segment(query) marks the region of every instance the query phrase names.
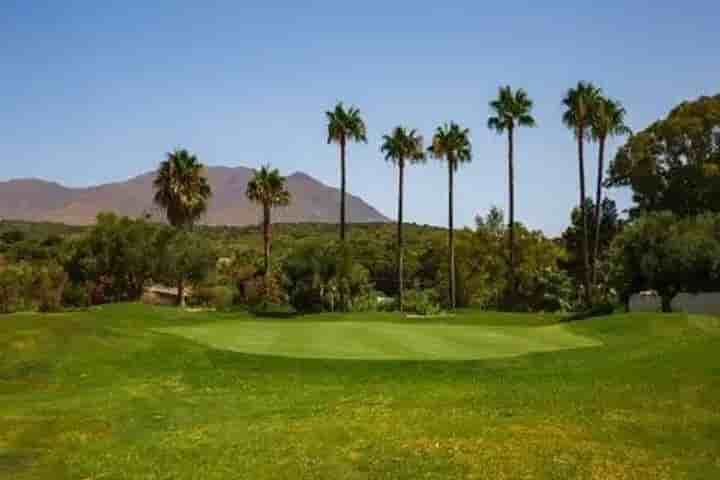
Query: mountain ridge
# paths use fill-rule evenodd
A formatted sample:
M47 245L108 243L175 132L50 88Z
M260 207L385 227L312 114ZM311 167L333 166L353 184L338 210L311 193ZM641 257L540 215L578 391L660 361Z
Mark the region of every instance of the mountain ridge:
M137 217L147 214L156 219L162 219L162 212L152 203L154 171L149 171L125 180L81 187L70 187L53 180L37 178L18 178L0 182L0 218L17 220L54 222L72 225L86 225L94 223L96 215L102 211L111 211L121 215ZM207 166L205 171L213 192L208 211L200 223L211 225L227 225L240 226L256 224L260 218L260 208L249 202L245 196L245 188L254 170L248 167ZM276 208L273 212L273 221L287 223L317 222L322 223L336 223L339 217L340 193L338 189L324 184L307 173L295 171L286 178L293 200L290 206ZM357 223L389 222L388 218L358 196L346 194L349 222Z

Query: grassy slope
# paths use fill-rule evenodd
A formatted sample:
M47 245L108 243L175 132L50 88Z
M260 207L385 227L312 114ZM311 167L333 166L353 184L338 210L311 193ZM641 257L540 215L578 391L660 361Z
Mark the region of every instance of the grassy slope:
M255 356L213 349L176 336L155 332L149 328L228 321L229 315L184 314L168 309L121 305L81 314L17 315L0 318L0 478L147 478L291 478L640 478L720 478L720 321L701 317L637 315L602 318L571 325L570 330L603 343L603 347L531 354L519 357L462 362L338 361ZM554 318L466 313L452 322L519 326L545 324Z

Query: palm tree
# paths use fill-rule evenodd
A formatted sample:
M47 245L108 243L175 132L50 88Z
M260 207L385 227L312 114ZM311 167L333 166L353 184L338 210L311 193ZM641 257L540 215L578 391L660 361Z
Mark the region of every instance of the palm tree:
M333 143L338 143L340 150L341 176L341 197L340 220L340 237L343 244L345 243L346 221L346 147L348 141L351 141L367 143L366 132L366 127L360 113L359 109L353 106L346 110L341 102L336 105L334 110L326 112L328 124L328 144Z
M449 214L448 218L449 276L449 304L451 309L455 308L456 303L455 280L454 238L453 213L453 191L454 187L453 176L460 164L471 162L472 157L471 146L468 129L463 129L455 123L451 123L437 128L432 140L432 144L428 150L432 157L441 160L446 160L448 165L448 191L449 199L448 210Z
M514 132L517 127L533 127L537 124L531 114L533 103L524 90L519 88L515 93L510 86L500 87L497 99L490 102L490 109L496 114L488 119L488 128L500 134L507 132L508 138L508 176L509 198L509 220L508 224L509 234L509 281L510 291L513 297L516 291L515 266L515 235L514 226L515 222L514 209Z
M166 160L161 162L154 180L154 202L165 211L168 222L177 229L191 229L195 222L206 212L212 192L211 188L204 174L204 166L198 160L196 156L183 149L177 149L167 154ZM182 276L178 280L178 304L184 307L184 280Z
M629 135L632 133L630 129L625 123L626 110L619 101L603 97L599 98L593 113L591 133L593 139L599 143L599 152L594 216L595 222L595 233L593 255L593 284L597 277L597 263L599 254L602 207L602 190L604 166L604 158L606 142L608 137Z
M281 176L277 169L272 169L268 165L262 167L259 171L255 171L253 176L248 183L246 191L246 195L249 200L262 206L263 218L263 228L265 279L269 278L270 266L271 222L271 212L273 207L289 205L291 198L290 192L287 190L285 177Z
M399 188L398 195L397 246L398 303L400 312L403 312L404 290L403 268L404 258L403 223L404 169L407 161L411 164L425 161L425 155L423 145L423 139L415 129L408 131L403 127L398 126L393 130L392 134L383 136L383 142L381 146L381 152L385 153L385 159L397 165L399 170L398 184Z
M589 305L591 301L591 288L589 260L587 211L586 207L584 157L584 142L592 125L593 113L602 91L591 83L580 81L576 87L568 90L562 102L566 109L563 115L563 123L574 132L578 147L580 201L583 230L582 240L583 252L585 301Z

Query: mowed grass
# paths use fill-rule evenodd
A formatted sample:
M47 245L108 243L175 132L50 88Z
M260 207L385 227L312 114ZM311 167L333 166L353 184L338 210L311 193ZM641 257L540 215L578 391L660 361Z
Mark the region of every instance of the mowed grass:
M88 312L51 315L24 314L0 317L0 479L415 479L419 478L488 479L546 478L633 479L720 478L720 323L719 319L681 315L620 315L558 326L558 317L464 312L453 318L419 321L386 314L307 317L278 321L233 314L193 313L130 304L110 306ZM267 356L228 350L253 344L242 334L254 335ZM454 347L473 357L466 361L452 356ZM261 343L263 325L276 337Z
M349 320L329 321L296 320L284 321L229 321L161 328L156 330L182 336L217 348L253 354L306 358L373 360L473 360L516 356L530 353L598 346L602 344L596 340L573 333L567 325L560 324L544 326L494 326L445 323L403 323L388 321L363 321L363 315L350 315Z

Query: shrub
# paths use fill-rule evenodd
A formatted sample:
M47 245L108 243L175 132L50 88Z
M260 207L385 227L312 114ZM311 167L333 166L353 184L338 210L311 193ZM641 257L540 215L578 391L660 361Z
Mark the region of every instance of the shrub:
M598 317L612 315L615 310L615 306L610 303L601 303L591 307L591 308L585 311L577 313L566 318L568 321L572 321L583 320Z
M28 302L26 298L27 288L31 275L29 268L23 265L9 265L0 267L0 313L11 313L25 307Z
M61 301L63 306L67 307L82 308L88 307L90 304L90 297L88 285L75 283L68 283L64 289L63 289Z
M37 272L33 281L33 287L38 305L38 310L42 312L56 312L61 310L62 306L61 298L68 278L66 273L58 264L50 264L43 267Z
M421 315L435 315L441 313L441 309L439 304L439 300L435 291L430 289L424 290L409 290L405 292L404 305L405 312Z
M232 287L224 286L201 286L194 290L194 292L190 300L190 304L196 306L210 307L220 310L231 308L236 292Z

